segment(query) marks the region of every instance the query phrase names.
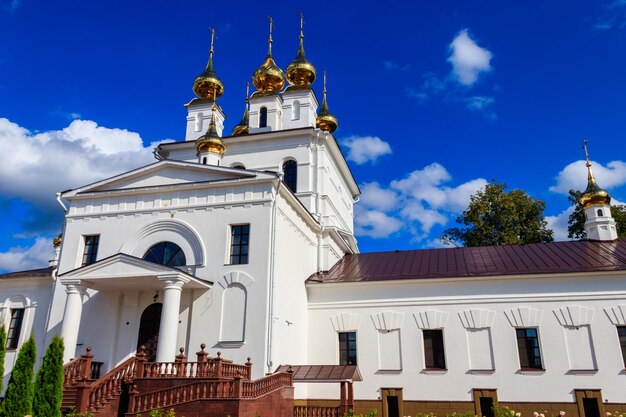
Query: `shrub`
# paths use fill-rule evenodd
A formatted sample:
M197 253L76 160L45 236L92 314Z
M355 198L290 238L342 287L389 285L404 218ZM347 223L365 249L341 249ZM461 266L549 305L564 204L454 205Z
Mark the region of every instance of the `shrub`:
M4 365L6 350L6 339L7 335L4 326L3 324L0 328L0 392L2 391L3 385L3 380L2 376L4 376Z
M60 337L55 336L46 350L43 360L42 366L38 372L36 378L33 405L33 417L61 417L61 412L60 410L62 401L64 372L63 367L63 358L64 348L63 341Z
M3 417L23 417L32 413L34 364L36 360L36 346L32 335L22 346L20 350L9 381L2 406L2 413Z

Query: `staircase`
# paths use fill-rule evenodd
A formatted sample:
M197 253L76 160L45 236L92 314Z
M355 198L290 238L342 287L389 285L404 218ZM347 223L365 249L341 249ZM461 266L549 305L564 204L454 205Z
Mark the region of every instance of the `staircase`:
M99 379L99 362L93 362L89 347L87 353L65 365L65 377L63 397L63 409L73 407L80 412L91 412L97 417L110 417L147 415L152 410L158 408L174 409L178 414L188 417L230 416L235 417L252 417L259 413L263 415L269 414L279 417L293 417L293 372L280 372L252 381L252 364L249 357L246 364L236 364L229 360L222 359L220 352L216 358L209 357L203 343L196 362L187 362L182 347L174 362L147 362L143 347L135 356L128 359Z

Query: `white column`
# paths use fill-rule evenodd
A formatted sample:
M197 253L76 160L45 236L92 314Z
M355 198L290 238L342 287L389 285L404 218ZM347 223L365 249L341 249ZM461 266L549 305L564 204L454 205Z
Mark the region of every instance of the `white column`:
M80 285L80 281L69 283L64 283L67 295L62 325L61 336L63 338L65 347L64 354L64 363L68 362L75 356L83 305L83 296L85 291L85 287Z
M156 362L173 362L175 358L180 305L182 287L186 281L177 276L158 276L164 285L163 294L163 305L160 323Z

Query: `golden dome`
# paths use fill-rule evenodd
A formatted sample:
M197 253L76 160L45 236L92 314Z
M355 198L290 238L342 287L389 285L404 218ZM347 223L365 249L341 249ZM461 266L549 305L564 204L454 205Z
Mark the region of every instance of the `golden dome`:
M196 142L195 146L197 153L215 153L223 156L225 152L226 146L224 142L220 136L219 136L216 128L215 117L216 106L214 100L211 119L209 127L206 133L198 138Z
M332 133L337 129L338 125L338 121L335 116L330 113L327 102L327 98L326 96L327 92L326 87L326 74L324 71L324 78L323 101L319 113L316 119L316 126L322 130Z
M233 136L247 135L249 132L249 97L248 99L249 93L249 82L247 86L246 99L245 110L241 120L237 125L233 128L232 133Z
M260 67L256 69L252 77L253 84L258 91L265 94L275 93L283 89L285 82L285 76L283 72L276 64L272 56L272 29L273 23L270 17L270 31L268 43L269 45L268 53L265 62Z
M300 28L300 45L295 60L289 64L289 65L286 69L286 77L290 84L295 86L308 87L316 80L316 72L315 68L306 58L304 50L303 41L304 37L303 32L303 16L301 13Z
M213 48L215 32L212 28L211 30L212 35L211 42L210 55L209 60L205 69L199 76L197 76L193 84L193 92L200 98L212 98L210 97L219 98L223 93L224 89L224 85L217 75L214 69L213 60L214 48Z
M586 208L599 205L606 206L610 206L611 198L608 192L600 187L597 183L591 169L591 164L589 158L587 147L587 142L586 138L583 142L583 146L586 158L586 164L588 171L588 182L587 187L580 199L580 203Z
M53 247L57 248L58 247L61 245L62 241L62 234L58 234L53 240Z

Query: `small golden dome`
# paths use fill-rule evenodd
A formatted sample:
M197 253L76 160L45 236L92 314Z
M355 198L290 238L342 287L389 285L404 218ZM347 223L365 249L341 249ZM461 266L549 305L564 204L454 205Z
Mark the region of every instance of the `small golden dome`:
M265 94L275 93L283 89L285 82L285 76L283 72L276 64L272 56L272 29L273 23L270 17L270 33L268 42L269 46L268 53L265 62L260 67L256 69L252 77L253 84L258 91Z
M306 58L304 50L303 41L304 37L303 32L303 16L301 13L300 30L300 45L295 60L289 64L289 65L286 69L286 75L287 79L291 85L303 87L308 87L316 80L316 72L315 68Z
M197 76L193 84L193 92L200 98L212 98L210 97L218 98L223 94L224 88L223 82L219 78L214 70L213 59L214 50L213 46L214 42L215 32L212 28L211 31L212 35L211 42L210 55L209 60L205 69L199 76Z
M580 198L580 202L584 208L588 208L594 206L610 206L611 198L608 192L600 187L597 183L595 179L591 170L591 166L590 162L587 162L588 174L588 184L586 189Z
M319 113L316 119L316 127L328 132L333 133L338 127L338 121L335 116L330 113L327 102L327 98L326 96L327 92L326 87L326 72L324 72L324 78L323 101Z
M57 247L61 246L62 240L62 234L58 234L53 240L53 247L57 248Z
M223 140L219 135L216 128L215 117L214 115L216 110L215 102L214 100L211 119L209 127L206 133L198 138L196 142L195 146L197 153L215 153L223 156L226 150L226 146Z
M245 110L241 120L232 130L232 135L235 136L247 135L249 132L249 97L248 99L249 93L249 82L247 85L246 99Z

